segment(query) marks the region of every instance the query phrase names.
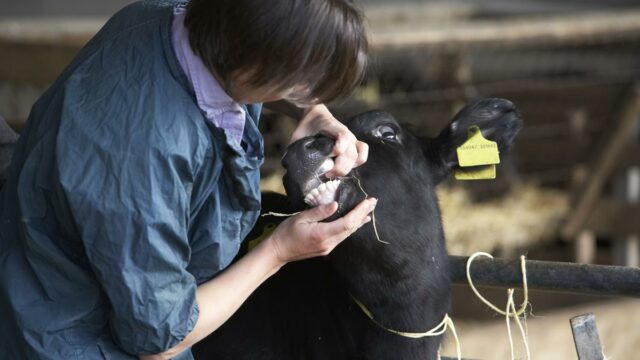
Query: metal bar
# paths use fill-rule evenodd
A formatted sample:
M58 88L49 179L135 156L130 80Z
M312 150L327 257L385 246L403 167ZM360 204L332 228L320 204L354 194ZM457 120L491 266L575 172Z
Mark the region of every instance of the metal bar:
M588 313L572 318L570 321L576 349L579 360L603 360L605 357L603 353L597 328L595 317L594 313Z
M528 288L532 289L605 295L612 295L635 297L640 298L640 268L636 268L617 266L594 265L528 260L526 265ZM471 274L474 285L480 286L522 288L522 277L519 259L513 260L479 258L474 260L471 269ZM468 257L450 256L450 262L451 282L459 284L467 284L466 271L466 264Z

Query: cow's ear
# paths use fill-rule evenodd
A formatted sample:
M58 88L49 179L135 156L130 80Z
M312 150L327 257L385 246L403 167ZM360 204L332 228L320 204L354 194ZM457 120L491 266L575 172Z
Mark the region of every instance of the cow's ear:
M501 159L507 154L515 137L522 126L522 120L517 110L512 102L504 99L491 98L479 100L466 106L456 114L450 124L436 138L426 142L425 147L425 153L434 166L434 182L438 183L446 178L458 165L457 148L463 144L468 138L469 128L475 126L479 128L483 137L497 143Z

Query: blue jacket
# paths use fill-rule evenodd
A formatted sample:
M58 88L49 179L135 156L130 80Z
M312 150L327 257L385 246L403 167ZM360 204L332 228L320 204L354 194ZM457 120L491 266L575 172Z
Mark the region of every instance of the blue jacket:
M7 182L0 195L0 357L10 359L134 359L136 355L158 353L175 345L189 333L197 320L196 287L229 265L239 249L239 244L256 221L260 209L259 168L263 160L263 140L257 128L260 105L249 105L242 147L227 138L227 133L206 122L172 49L170 30L174 3L149 2L132 4L111 18L34 106L15 151ZM191 359L189 350L177 359Z

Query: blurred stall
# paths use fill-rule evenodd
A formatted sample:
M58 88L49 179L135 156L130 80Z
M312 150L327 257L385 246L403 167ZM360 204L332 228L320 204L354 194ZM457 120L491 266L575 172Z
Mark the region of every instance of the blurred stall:
M464 103L479 97L505 97L516 103L526 123L510 156L501 163L496 181L460 182L449 180L439 191L450 252L462 255L484 250L507 258L526 252L530 258L640 266L640 3L633 0L517 0L442 0L418 1L362 0L370 24L372 65L364 82L350 99L330 106L340 118L371 108L384 108L422 135L436 135ZM34 102L113 12L130 1L27 1L0 3L0 113L16 131L21 129ZM267 160L263 170L265 189L281 190L279 161L296 121L267 112L261 125L266 141ZM572 305L585 297L540 293L531 295L536 310ZM635 318L621 315L616 306L603 306L604 326L623 328L637 325ZM454 302L454 315L470 318L490 317L483 306ZM478 346L464 355L490 358L498 353L481 350L486 343L484 327L471 326L468 337L478 328ZM617 356L629 356L635 338L623 337L627 343L614 345L615 338L605 337ZM536 336L532 325L533 346L545 349L549 343L544 324ZM455 299L469 299L472 295L465 289L456 289ZM637 301L622 303L630 315ZM502 291L493 298L503 301ZM561 353L549 347L549 354Z
M638 81L640 77L640 6L633 1L509 1L497 0L463 1L369 1L362 1L370 24L373 57L371 69L365 81L352 98L332 106L335 113L343 117L369 108L384 108L423 135L436 135L463 103L478 97L505 97L515 102L525 119L525 125L512 154L500 167L498 180L469 183L451 182L442 190L443 208L452 248L462 254L482 249L512 254L540 243L555 243L565 256L579 261L639 265L640 254L638 196L639 179ZM113 11L127 2L115 1L79 7L67 2L27 1L6 5L0 20L0 113L17 131L21 128L33 103ZM456 207L459 191L464 191L472 204L487 201L525 203L530 199L555 199L535 204L535 208L516 210L498 206L506 211L500 223L476 220L488 229L500 228L505 231L460 231L466 224L456 222L461 211ZM268 147L264 175L268 177L278 171L280 158L295 121L267 113L274 120L261 122ZM496 245L488 249L469 237L469 233L482 234L486 242ZM540 230L521 226L523 218ZM508 234L526 234L514 237Z

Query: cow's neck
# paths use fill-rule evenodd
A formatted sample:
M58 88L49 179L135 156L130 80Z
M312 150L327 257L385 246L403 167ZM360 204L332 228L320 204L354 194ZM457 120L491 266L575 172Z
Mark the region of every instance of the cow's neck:
M367 246L368 256L354 255L363 249L357 249L359 241L373 241L368 237L364 239L355 238L346 241L353 241L352 249L347 248L336 261L338 270L347 283L348 291L369 310L376 321L391 329L406 332L425 332L437 325L442 319L449 307L449 288L448 265L446 251L441 243L417 248L407 254L407 248L398 242L387 245L378 243ZM339 259L343 256L348 256L352 259ZM353 251L351 256L348 255L349 250Z

